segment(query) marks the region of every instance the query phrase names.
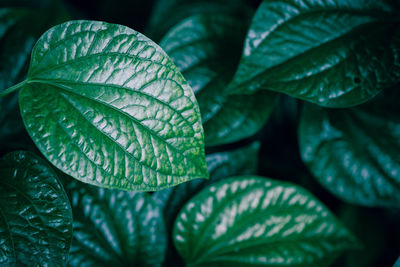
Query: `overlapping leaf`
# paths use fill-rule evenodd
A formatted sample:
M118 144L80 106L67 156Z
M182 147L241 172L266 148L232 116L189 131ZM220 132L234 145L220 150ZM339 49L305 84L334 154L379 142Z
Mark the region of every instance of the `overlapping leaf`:
M176 221L173 234L176 247L184 259L187 265L194 266L251 266L255 265L276 266L327 266L344 250L357 246L357 241L318 200L306 191L292 184L256 177L249 176L228 179L224 180L205 189L189 201L181 211Z
M240 175L255 174L258 168L258 157L260 145L258 141L251 144L237 149L227 151L212 153L206 156L207 165L210 176L210 180L199 179L187 182L172 188L170 188L153 193L153 197L162 209L164 219L168 235L168 243L169 243L167 252L166 265L176 266L181 259L174 248L172 236L173 223L180 210L190 198L197 194L202 189L224 178Z
M253 95L235 96L227 96L226 87L232 78L237 66L247 25L239 19L224 15L201 15L188 18L176 26L164 36L160 44L172 59L193 88L200 107L205 133L206 145L217 145L236 141L254 134L261 128L268 118L275 104L275 95L267 92L260 92Z
M189 17L197 15L231 15L238 18L242 21L247 20L252 12L249 6L248 1L244 0L157 0L150 18L149 25L147 31L150 37L156 41L160 39L173 27Z
M340 110L322 109L310 105L305 107L302 116L299 131L299 138L301 154L303 160L320 183L338 197L351 203L369 206L400 206L400 115L398 101L399 97L398 88L394 88L377 97L372 101L355 108Z
M264 0L258 9L254 17L247 36L240 66L231 85L232 90L241 93L266 89L280 92L324 106L335 107L346 107L358 104L366 101L373 97L380 91L395 84L400 78L399 46L400 42L400 23L397 10L384 0L356 0L352 1L336 0L328 0L314 1L308 0L296 1Z
M72 219L71 208L66 194L54 171L48 166L44 160L29 152L14 152L7 155L0 160L0 252L0 266L65 266L72 236Z
M147 193L137 192L128 192L101 188L73 181L67 185L67 192L71 200L74 216L74 222L73 227L74 231L68 266L161 266L164 259L166 244L165 230L160 209Z
M206 156L207 165L210 176L210 180L193 180L175 187L156 192L153 196L154 198L163 208L164 215L168 228L172 228L172 224L178 212L189 199L205 187L222 179L227 177L240 175L253 174L257 172L258 164L258 155L260 143L256 142L247 146L233 150L213 153Z
M36 44L33 52L27 80L20 92L19 98L22 116L26 127L36 145L49 161L66 173L82 181L100 186L130 190L156 190L175 185L194 178L208 178L204 154L204 137L198 105L191 89L173 63L157 45L141 34L123 26L93 21L72 21L54 27L45 33Z

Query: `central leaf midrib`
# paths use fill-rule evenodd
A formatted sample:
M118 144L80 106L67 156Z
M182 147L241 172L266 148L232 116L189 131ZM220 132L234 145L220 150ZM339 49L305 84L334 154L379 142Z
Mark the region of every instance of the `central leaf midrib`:
M346 37L349 35L351 35L356 31L360 31L371 25L382 23L388 23L388 21L382 21L376 20L367 23L363 23L358 25L352 29L332 39L330 39L325 42L321 43L306 50L300 53L290 57L281 62L278 63L265 69L259 73L254 76L251 80L247 80L238 84L234 87L238 88L236 89L246 87L249 85L254 84L255 79L256 80L260 80L262 81L265 80L261 77L265 75L269 72L281 66L285 63L289 61L299 57L305 54L309 53L317 48L319 48L328 44ZM284 25L289 21L292 19L292 17L290 20L286 21L279 25L280 26ZM271 33L275 32L276 30L275 28ZM293 18L297 18L300 16L297 16ZM268 39L269 38L265 38L264 40ZM309 14L308 12L307 15Z
M150 170L155 173L160 173L164 175L169 175L177 177L182 177L186 174L182 175L167 174L157 170L155 170L149 166L142 162L131 154L126 151L124 147L123 147L112 138L112 137L105 133L99 130L96 126L92 124L92 122L87 119L72 103L63 96L62 96L68 104L76 110L88 123L104 136L108 139L111 140L112 144L116 145L128 156L132 159L137 162L142 166ZM102 169L111 175L114 175L102 168L100 169ZM125 178L129 181L129 177L125 177L125 174L124 177ZM135 183L131 182L129 183L135 185L137 185ZM177 152L182 155L184 155L180 152ZM88 158L89 160L93 162L93 161ZM93 100L94 101L97 103L97 101ZM97 164L94 165L98 166Z
M147 184L143 185L133 183L132 181L127 178L129 177L123 177L126 178L128 183L134 187L132 188L138 188L143 189L147 191L150 191L159 190L160 186L152 186ZM94 163L82 150L76 143L73 143L82 153L90 162ZM113 174L106 170L95 164L95 166L101 169L101 171L106 173L109 175L114 176ZM150 171L154 172L154 170L145 165L139 161L137 161L139 165L149 169ZM171 184L162 185L161 187L164 188L168 188L178 183L175 182ZM181 178L186 176L179 176L172 174L168 174L166 176ZM59 125L66 135L71 139L70 135L66 132L62 125ZM97 181L91 180L90 181L90 182L98 185ZM125 189L127 188L120 186L117 188ZM108 187L112 184L107 184L106 187ZM112 142L113 144L118 145L120 145L119 144ZM90 124L93 127L97 129L96 127ZM192 177L196 177L198 176L194 176ZM123 148L120 149L124 150Z
M184 158L188 159L195 166L197 166L196 162L189 156L185 156L184 152L180 151L172 145L170 144L160 136L143 124L135 118L119 110L114 107L103 102L97 100L74 92L68 89L68 87L56 82L49 81L43 80L38 81L30 81L35 82L46 83L50 85L55 86L60 89L67 93L70 93L84 98L94 102L100 105L102 105L112 109L115 111L128 117L128 119L132 119L136 124L146 131L147 131L153 136L169 147L174 151L179 154ZM122 147L113 139L101 131L94 125L89 121L88 122L95 128L104 135L111 139L113 143L118 144L125 153L127 151ZM127 154L129 155L135 160L148 168L153 171L156 171L149 166L145 165L128 152ZM181 177L185 175L174 175L172 176ZM172 175L168 174L160 172L165 175ZM77 112L81 113L78 109ZM194 135L192 138L195 140ZM82 117L86 118L82 114ZM74 108L76 107L71 104Z
M192 124L175 108L168 103L161 100L140 90L141 89L151 83L158 81L159 80L154 80L150 81L143 86L136 90L126 87L122 86L118 86L114 84L88 83L83 82L79 81L73 81L57 79L55 80L50 79L40 80L35 80L35 79L30 82L35 82L52 84L59 84L60 86L64 83L65 84L76 84L84 86L92 86L109 87L113 88L126 90L129 94L133 94L131 93L142 95L156 101L160 104L169 108L182 119L186 122L187 126L193 131L193 134L196 134L192 128ZM72 90L68 90L64 88L59 87L59 88L80 96L88 98L88 97L77 93ZM123 111L118 110L119 112L124 113L128 116L134 118L130 115ZM177 82L171 79L164 78L163 80L169 80L167 81ZM189 137L194 138L194 136L187 136Z

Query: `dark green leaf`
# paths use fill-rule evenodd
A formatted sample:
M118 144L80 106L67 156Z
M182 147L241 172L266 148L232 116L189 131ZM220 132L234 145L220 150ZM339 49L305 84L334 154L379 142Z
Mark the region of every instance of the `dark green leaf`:
M101 186L129 190L157 190L168 187L196 178L208 178L204 153L204 139L199 110L194 94L178 70L162 49L143 35L123 26L93 21L71 21L52 28L43 35L34 47L27 80L20 93L19 98L22 116L26 127L34 142L50 162L69 175L84 182Z
M0 66L0 91L1 91L17 82L21 72L28 58L35 41L34 34L30 28L30 31L23 29L28 19L32 19L32 15L28 10L12 8L0 8L0 59L2 63Z
M391 86L400 80L400 33L398 13L385 0L354 0L350 1L336 0L323 0L319 1L307 0L300 1L292 0L285 1L273 0L264 0L255 14L245 42L244 51L239 68L231 85L232 90L240 93L256 91L262 89L277 91L324 106L335 107L346 107L362 103L373 97L383 89Z
M247 20L251 13L251 10L248 5L248 1L244 0L157 0L149 22L148 31L149 36L155 40L159 40L168 30L185 19L192 16L204 14L205 15L217 15L219 14L232 15L242 20L242 22Z
M239 19L224 15L199 15L186 19L169 31L160 44L172 59L193 88L200 107L205 134L206 145L217 145L236 141L254 134L262 127L268 118L275 104L275 94L262 92L253 95L237 96L226 96L226 87L231 80L236 69L246 28L244 23Z
M68 184L67 189L72 205L74 217L73 227L74 231L69 260L69 266L160 266L164 258L166 242L165 230L160 209L147 193L137 192L129 192L100 188L74 181Z
M400 206L400 116L398 102L400 94L397 92L399 88L392 90L386 90L385 94L377 96L373 101L355 108L337 110L319 108L311 105L305 106L302 116L299 131L299 139L301 154L303 160L320 183L338 197L351 203L369 206Z
M227 177L240 175L253 174L257 173L258 163L258 155L260 143L256 142L252 144L235 150L213 153L206 156L207 165L210 176L210 180L193 180L175 187L156 192L153 196L163 209L165 219L168 229L172 227L173 221L179 211L187 201L205 187L222 179Z
M7 155L0 160L0 196L0 266L65 266L72 236L72 219L71 208L66 194L54 171L48 166L44 160L29 152L14 152Z
M205 189L189 201L181 211L176 221L173 234L176 247L189 266L250 266L254 265L277 266L326 266L343 251L357 246L357 241L318 200L305 190L292 184L256 177L249 176L233 178L224 180Z
M32 49L36 41L45 30L52 26L61 22L65 21L66 17L65 12L58 8L54 8L50 13L48 9L42 9L34 10L19 8L0 8L0 62L3 62L0 66L0 91L22 80L26 75L28 59L29 59Z
M172 234L173 224L180 210L190 198L196 194L202 189L209 185L227 177L239 175L254 174L257 172L258 166L258 158L260 143L256 142L246 146L233 150L220 152L209 154L206 157L207 165L210 176L209 180L198 179L184 183L175 187L156 192L152 195L162 209L168 235L168 242L169 244L167 252L166 266L176 266L179 256L173 246Z
M222 109L217 112L212 120L207 123L205 123L204 128L206 132L206 144L210 146L230 143L253 135L257 133L267 121L271 114L276 102L276 95L273 93L264 91L262 92L258 92L251 95L234 95L227 97Z
M36 41L45 30L52 26L65 20L66 16L61 8L53 8L50 13L47 9L37 9L33 10L18 8L0 8L0 63L0 92L6 88L24 79L26 76L31 51ZM17 94L11 95L0 99L3 104L1 108L0 119L0 154L18 149L27 149L32 150L34 147L25 129L20 115Z

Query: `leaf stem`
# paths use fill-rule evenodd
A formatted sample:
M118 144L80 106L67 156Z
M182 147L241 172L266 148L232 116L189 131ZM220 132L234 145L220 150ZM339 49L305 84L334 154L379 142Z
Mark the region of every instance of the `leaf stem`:
M0 93L0 98L5 96L15 91L20 88L27 83L27 80L25 80L21 82L10 87L6 89L1 92Z

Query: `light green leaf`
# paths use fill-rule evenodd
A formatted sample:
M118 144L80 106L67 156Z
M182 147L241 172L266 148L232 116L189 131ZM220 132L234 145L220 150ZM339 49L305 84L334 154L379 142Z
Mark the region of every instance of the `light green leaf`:
M0 233L0 266L65 266L72 236L72 216L68 198L54 171L47 165L45 161L32 153L20 151L8 154L0 160Z
M385 94L379 95L372 101L355 108L339 110L324 109L309 105L305 106L300 123L299 134L299 141L302 159L306 163L313 174L324 187L343 200L355 204L370 206L400 206L400 116L398 103L399 95L397 87L392 90L385 90Z
M23 121L30 135L37 146L50 162L66 173L81 181L101 186L129 190L157 190L175 185L196 178L207 178L204 150L203 130L198 105L191 89L175 66L162 49L143 35L123 26L94 21L71 21L52 28L43 35L34 47L27 80L20 92L19 99Z
M260 92L253 95L231 96L226 96L226 87L231 80L238 64L243 41L246 29L246 25L240 19L225 15L198 15L186 19L170 30L162 40L160 44L172 59L193 88L200 107L205 135L206 145L218 145L237 141L255 134L266 122L275 104L275 94L264 92Z
M173 235L176 247L188 266L194 266L298 266L327 266L343 251L357 246L357 241L327 209L318 200L305 190L292 184L256 177L248 176L228 179L224 180L205 189L191 199L181 211L175 223Z
M160 209L148 193L105 189L73 181L67 185L67 192L71 200L74 217L73 227L74 231L68 266L160 266L164 259L166 244L165 230Z
M346 107L362 103L372 98L383 89L391 86L400 80L400 33L398 12L384 0L323 0L319 1L309 0L290 0L286 1L272 0L264 0L258 9L254 17L247 36L240 65L231 85L232 90L238 93L252 92L264 89L280 92L323 106L334 107Z

